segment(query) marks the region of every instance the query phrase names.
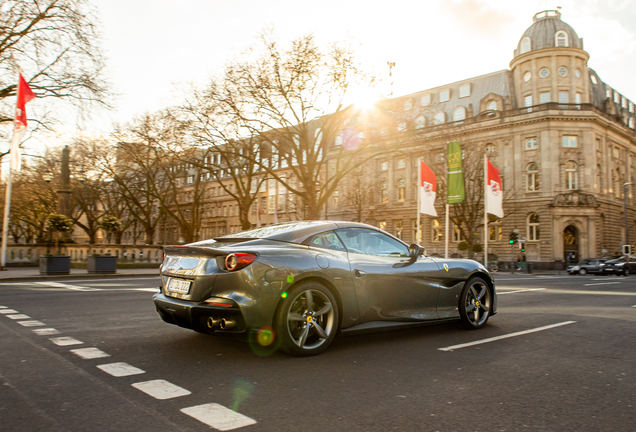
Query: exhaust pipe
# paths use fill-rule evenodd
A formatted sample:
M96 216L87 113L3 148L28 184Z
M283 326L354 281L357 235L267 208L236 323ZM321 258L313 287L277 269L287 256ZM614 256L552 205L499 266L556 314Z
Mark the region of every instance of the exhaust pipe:
M212 317L208 317L207 322L207 324L208 328L213 329L221 326L221 320L216 320Z
M236 323L235 320L222 318L220 324L220 328L223 330L229 330L235 327Z

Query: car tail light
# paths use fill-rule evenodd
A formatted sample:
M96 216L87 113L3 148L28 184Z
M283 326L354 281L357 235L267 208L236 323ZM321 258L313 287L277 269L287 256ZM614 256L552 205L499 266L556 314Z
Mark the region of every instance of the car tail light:
M237 306L235 305L237 304L233 301L228 299L216 297L212 297L205 300L205 304L206 303L212 306L223 307L227 307L229 308Z
M255 254L241 253L231 253L226 257L225 262L226 269L230 271L234 271L239 270L247 266L255 260L257 256Z

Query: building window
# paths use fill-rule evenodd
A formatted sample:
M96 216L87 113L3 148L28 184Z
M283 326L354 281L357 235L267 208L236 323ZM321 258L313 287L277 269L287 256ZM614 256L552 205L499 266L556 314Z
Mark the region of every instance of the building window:
M496 145L492 144L487 144L486 147L486 152L490 154L491 154L495 153L497 149Z
M487 110L488 110L492 111L497 110L497 102L495 101L490 101L487 106Z
M540 93L540 104L549 103L550 101L550 92L544 92Z
M539 216L535 213L533 213L528 216L527 222L528 220L527 227L527 239L530 241L535 241L540 239L540 229Z
M608 87L606 87L606 98L610 98L611 100L612 94L612 89Z
M628 126L633 129L634 129L635 125L634 127L634 118L632 117L631 116L628 120Z
M569 102L569 92L565 91L559 91L558 98L559 96L559 103L564 104L570 103Z
M556 41L555 46L558 47L568 47L568 36L566 32L564 31L560 31L556 33L555 38Z
M577 104L581 104L582 102L581 103L582 98L582 94L580 93L576 93L575 96L575 103Z
M528 107L527 110L527 112L531 112L533 110L529 107L531 107L533 103L531 94L529 95L524 97L524 101L525 107Z
M634 105L630 100L629 102L629 112L632 113L634 112Z
M402 239L403 235L403 221L400 220L395 222L395 234L398 239Z
M460 106L455 109L453 115L453 121L461 121L465 119L466 117L466 111L464 107Z
M381 171L388 171L389 165L388 161L383 161L382 163L381 161L380 167Z
M399 159L397 162L397 168L400 169L404 169L406 166L406 160L404 159Z
M338 133L335 138L334 144L336 145L334 146L341 146L343 143L343 136L342 132L338 132Z
M383 182L380 184L381 196L381 203L388 203L389 201L389 195L388 186L387 182Z
M187 177L187 184L193 184L194 182L194 175L191 175Z
M598 85L598 82L595 76L594 75L590 75L590 79L592 83L596 85L597 83Z
M378 228L382 230L386 230L386 222L384 221L379 221L378 224Z
M535 163L530 163L526 169L526 191L531 192L538 191L540 187L539 182L539 174L538 165Z
M459 91L459 97L462 98L470 96L470 84L468 84L460 86Z
M441 111L434 116L434 124L439 125L439 124L443 124L445 121L445 113Z
M541 78L545 78L548 77L550 73L549 69L545 68L543 68L539 71L539 75Z
M568 71L566 67L561 67L559 68L558 69L558 74L563 77L567 76Z
M499 219L493 223L489 225L489 241L493 241L494 242L498 241L502 241L503 237L503 228L501 225L501 219Z
M427 106L431 104L431 95L429 94L422 96L421 101L421 105L423 106Z
M575 74L576 78L580 78L581 76L581 74L580 69L576 68L578 69L575 69Z
M409 111L413 108L413 104L412 99L406 99L404 103L404 111Z
M622 108L627 109L627 99L624 97L622 97L622 99L621 104Z
M577 166L574 162L570 161L566 163L565 168L566 180L565 178L566 184L566 188L569 190L577 190Z
M400 122L397 128L398 132L402 133L406 132L407 128L407 123L405 122Z
M443 238L443 232L442 227L439 220L437 219L433 219L432 222L432 241L435 242L442 242Z
M616 104L620 103L620 99L621 97L619 93L615 91L614 94L614 101Z
M531 49L531 39L528 37L526 37L522 39L521 44L521 48L520 53L523 54L529 52Z
M526 142L525 150L530 150L537 149L538 147L538 141L536 137L532 137L530 138L526 138L525 142Z
M460 242L465 240L465 239L462 232L459 227L455 226L453 228L453 241L456 242Z
M401 179L400 179L397 184L398 192L398 202L403 202L405 201L406 193L406 184L405 180Z
M440 93L440 102L446 102L450 100L450 90L445 90L441 92Z
M577 136L564 135L562 138L562 147L577 147Z
M525 72L523 76L524 81L527 82L532 78L532 76L531 72L527 71L529 72Z
M339 191L337 190L333 192L333 207L336 208L338 207L339 203Z
M597 164L596 181L596 191L601 192L602 190L602 169L601 164Z
M426 124L425 117L423 116L419 116L415 121L415 128L418 130L420 130L424 128Z

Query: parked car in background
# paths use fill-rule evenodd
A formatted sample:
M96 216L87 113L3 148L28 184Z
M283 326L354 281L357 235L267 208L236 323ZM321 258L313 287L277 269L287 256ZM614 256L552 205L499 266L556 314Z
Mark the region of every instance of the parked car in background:
M602 274L604 266L606 259L600 258L594 258L590 259L585 259L574 265L568 266L566 270L568 274L573 275L577 274L581 275L592 274Z
M616 259L612 259L605 262L603 268L603 274L609 275L613 274L617 275L628 276L633 273L636 273L636 257L633 256L629 257L629 262L626 255Z

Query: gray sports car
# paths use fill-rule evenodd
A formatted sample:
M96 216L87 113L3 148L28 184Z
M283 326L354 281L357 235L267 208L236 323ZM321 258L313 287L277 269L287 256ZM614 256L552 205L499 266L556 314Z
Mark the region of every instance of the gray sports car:
M161 270L162 290L152 298L163 321L204 333L243 336L260 352L280 348L289 354L305 356L318 354L327 348L338 332L366 331L380 328L413 326L425 323L460 319L468 329L480 329L496 311L497 299L494 282L488 271L479 263L471 260L430 258L417 244L408 245L387 233L369 225L349 222L312 221L283 223L181 246L166 247Z

